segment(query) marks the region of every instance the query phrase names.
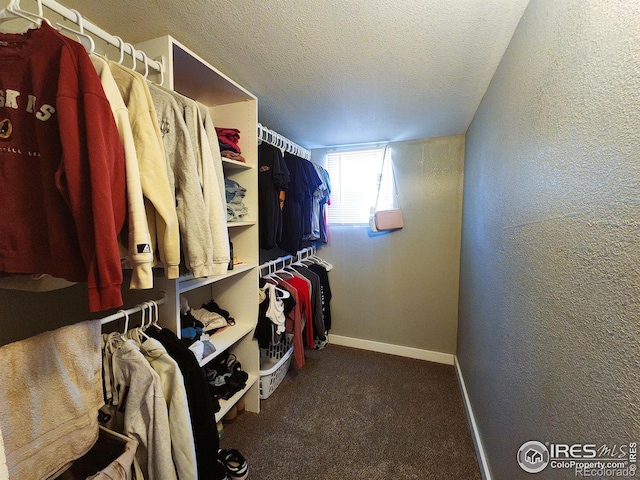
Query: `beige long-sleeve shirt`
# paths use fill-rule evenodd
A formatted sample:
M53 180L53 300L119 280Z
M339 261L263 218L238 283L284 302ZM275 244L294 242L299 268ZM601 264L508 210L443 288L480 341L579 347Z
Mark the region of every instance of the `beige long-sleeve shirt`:
M149 89L145 80L141 75L113 61L108 61L109 67L128 110L138 162L142 189L148 226L154 254L157 250L160 262L164 265L166 278L177 278L179 274L180 254L180 236L175 197L169 182L164 150L162 145L154 107L150 100Z
M96 55L90 55L91 60L97 72L112 110L121 141L124 149L127 193L128 215L128 235L127 239L120 238L121 259L124 260L123 266L130 266L132 270L130 289L148 289L153 288L153 276L152 272L153 254L150 235L145 212L139 168L134 139L129 118L129 113L108 65L106 61Z

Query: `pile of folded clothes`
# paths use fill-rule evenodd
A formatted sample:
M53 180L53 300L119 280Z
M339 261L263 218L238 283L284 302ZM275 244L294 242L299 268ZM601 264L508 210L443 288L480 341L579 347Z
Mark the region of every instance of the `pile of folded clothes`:
M229 326L235 325L235 321L228 311L224 310L213 300L198 309L189 308L188 300L183 296L180 297L181 307L181 338L189 347L199 361L216 351L214 344L211 340L211 336L218 332L223 330Z
M239 146L240 132L238 129L216 127L221 156L230 159L241 162L245 162L244 157L240 154L242 153Z
M244 202L244 198L247 190L235 181L227 178L225 180L225 191L227 206L227 222L241 221L244 216L248 215L249 211Z

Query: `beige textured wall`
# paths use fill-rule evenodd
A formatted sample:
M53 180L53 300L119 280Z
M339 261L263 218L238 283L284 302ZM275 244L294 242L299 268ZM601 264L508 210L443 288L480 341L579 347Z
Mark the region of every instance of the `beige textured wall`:
M557 443L620 444L640 439L640 133L640 1L583 0L531 0L467 134L466 146L458 356L494 479L530 479L515 461L521 443L530 440ZM535 478L574 478L573 472L546 469Z
M46 292L33 292L4 289L0 289L0 346L17 341L48 331L85 320L101 318L116 312L116 309L93 313L89 313L86 283L80 283L64 289ZM127 308L148 300L161 297L159 290L131 290L123 288L124 301ZM106 333L111 329L123 329L125 321L121 320L102 328ZM125 275L124 285L128 285L130 279ZM140 323L140 317L138 313L133 321Z
M464 152L464 135L391 144L405 223L404 230L370 237L367 227L330 227L330 243L320 249L321 256L336 265L330 274L333 295L332 308L333 326L331 334L452 354L456 347L459 257L462 201L462 176ZM313 160L321 163L325 150L313 150Z

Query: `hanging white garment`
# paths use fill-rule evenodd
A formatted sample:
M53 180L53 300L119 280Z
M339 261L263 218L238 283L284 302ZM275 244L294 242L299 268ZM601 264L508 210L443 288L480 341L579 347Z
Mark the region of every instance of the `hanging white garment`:
M266 315L272 322L275 325L277 334L282 334L285 330L285 324L286 318L284 312L284 304L277 294L276 288L272 283L267 283L264 288L269 290L269 305L267 309Z
M170 431L167 407L164 397L161 381L158 375L151 367L133 340L123 340L118 332L109 334L103 334L104 364L109 365L109 369L105 368L105 389L109 403L103 409L112 416L106 427L136 439L139 443L136 456L146 480L177 480L175 465L172 460Z

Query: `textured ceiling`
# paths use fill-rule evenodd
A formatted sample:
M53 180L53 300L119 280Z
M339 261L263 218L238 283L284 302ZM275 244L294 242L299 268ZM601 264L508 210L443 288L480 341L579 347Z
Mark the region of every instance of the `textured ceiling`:
M65 6L76 9L95 24L133 44L167 34L171 35L256 95L259 100L259 122L307 148L369 142L404 140L465 133L529 0L416 0L400 2L393 0L273 0L266 1L174 0L60 0Z

